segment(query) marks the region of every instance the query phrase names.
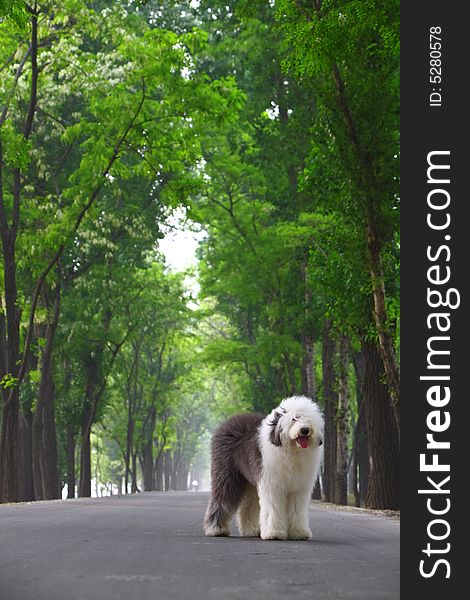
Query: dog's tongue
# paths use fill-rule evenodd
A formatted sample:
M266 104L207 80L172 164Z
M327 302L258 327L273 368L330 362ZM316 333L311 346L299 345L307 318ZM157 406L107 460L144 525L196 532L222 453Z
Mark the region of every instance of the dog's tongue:
M301 436L296 439L296 440L300 446L304 449L308 447L309 444L308 439L307 437Z

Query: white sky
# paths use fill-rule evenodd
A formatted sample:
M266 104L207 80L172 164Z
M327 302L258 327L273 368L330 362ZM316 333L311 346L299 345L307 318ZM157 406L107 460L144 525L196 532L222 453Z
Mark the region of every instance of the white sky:
M191 231L195 228L193 223L186 218L184 209L178 207L167 221L168 226L166 235L158 243L158 247L165 256L168 266L175 271L182 271L197 264L197 260L195 254L198 244L207 234L203 231Z
M159 248L165 256L168 266L175 271L181 271L197 264L197 260L195 254L198 244L198 235L201 240L203 236L190 231L178 230L173 230L166 234L164 238L159 241Z

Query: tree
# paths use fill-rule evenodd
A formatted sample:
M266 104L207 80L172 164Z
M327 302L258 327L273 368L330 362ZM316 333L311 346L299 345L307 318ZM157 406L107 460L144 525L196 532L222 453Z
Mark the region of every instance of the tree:
M398 136L398 76L399 54L398 50L399 10L396 0L384 2L351 0L339 3L314 1L280 0L276 3L279 17L291 50L290 64L299 78L313 77L317 86L320 120L315 143L317 150L312 155L312 161L319 159L318 144L336 155L336 173L328 169L329 180L335 178L343 189L341 196L350 215L361 224L367 260L364 266L369 271L373 301L372 313L379 341L379 346L391 394L396 423L399 428L399 370L395 350L393 329L388 316L383 259L384 248L392 241L397 228L398 204L397 174Z
M156 433L157 419L163 421L176 385L175 381L178 375L179 363L175 364L175 336L186 329L188 317L181 276L165 273L161 262L152 262L138 274L143 286L138 298L129 308L127 316L129 322L134 324L133 330L117 361L118 370L112 377L107 395L113 415L109 420L103 415L104 428L119 445L125 464L125 489L128 489L128 479L132 479L132 492L137 490L137 458L140 462L146 491L155 489L155 461L161 457L165 444L161 445L160 452L156 459L153 452Z
M77 0L55 4L50 19L44 19L50 8L48 3L34 3L29 28L30 45L26 46L17 28L4 29L4 59L7 68L18 54L20 63L2 83L5 101L2 107L2 127L0 209L5 292L2 298L5 304L4 343L5 352L2 431L0 438L2 498L12 500L19 497L17 447L19 411L18 393L25 376L34 332L35 317L44 287L65 254L73 248L77 233L91 216L97 219L96 208L102 197L111 194L133 175L151 179L151 195L143 200L144 204L157 196L161 204L174 202L194 179L189 169L200 154L197 132L206 116L221 120L237 106L237 92L231 81L209 83L192 70L192 61L189 49L204 43L200 35L191 33L180 39L174 33L140 28L143 22L116 6L106 10L106 20ZM33 280L18 294L18 265L16 254L18 245L24 248L32 266L25 270ZM28 244L32 226L37 240L38 225L43 235L40 243ZM23 342L20 335L22 313L29 314ZM57 144L50 144L50 122L54 123L52 136ZM105 52L95 52L100 43L107 47ZM22 80L28 78L31 84L25 88Z

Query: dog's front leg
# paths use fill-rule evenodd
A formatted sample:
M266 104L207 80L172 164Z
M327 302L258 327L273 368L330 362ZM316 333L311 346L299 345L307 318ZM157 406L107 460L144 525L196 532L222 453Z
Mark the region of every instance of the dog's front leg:
M309 525L309 517L308 510L310 502L310 491L308 490L305 492L301 492L291 495L288 499L287 507L288 517L288 539L303 540L310 539L312 535Z
M262 539L278 539L283 540L287 539L288 529L288 523L286 511L287 505L285 494L279 489L274 489L270 486L264 485L260 485L258 492L260 503L260 535Z

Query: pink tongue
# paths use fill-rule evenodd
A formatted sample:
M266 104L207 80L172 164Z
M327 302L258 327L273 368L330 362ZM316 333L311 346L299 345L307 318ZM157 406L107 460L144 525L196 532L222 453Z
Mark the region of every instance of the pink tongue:
M298 437L296 441L297 441L299 445L303 448L307 448L309 444L308 440L306 437L300 436L302 437Z

